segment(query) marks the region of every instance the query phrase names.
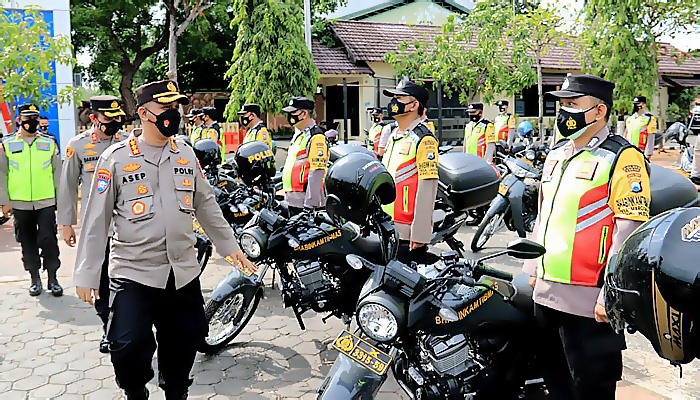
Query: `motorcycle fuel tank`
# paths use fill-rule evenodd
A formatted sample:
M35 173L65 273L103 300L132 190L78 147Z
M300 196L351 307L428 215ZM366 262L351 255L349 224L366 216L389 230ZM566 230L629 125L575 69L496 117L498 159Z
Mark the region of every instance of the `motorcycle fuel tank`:
M345 255L350 254L356 254L370 260L381 260L381 246L371 246L374 242L379 243L377 236L356 240L357 232L344 226L340 228L324 222L315 226L309 225L297 226L288 233L291 238L288 243L291 249L291 258L296 259L336 259L345 266Z

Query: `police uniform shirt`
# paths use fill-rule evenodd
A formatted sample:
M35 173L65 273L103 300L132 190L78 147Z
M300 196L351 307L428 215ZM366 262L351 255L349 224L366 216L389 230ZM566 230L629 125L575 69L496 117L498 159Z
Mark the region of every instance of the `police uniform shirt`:
M421 243L430 243L432 238L434 205L437 193L438 184L437 159L434 160L429 168L422 168L421 163L427 162L427 153L431 151L436 154L437 150L437 140L424 138L420 143L416 153L416 158L418 169L418 184L416 195L414 219L412 224L404 224L395 222L395 226L401 240L406 240ZM418 125L424 122L419 118L410 124L405 131L399 131L398 124L393 130L388 140L396 141L409 135ZM432 146L435 148L430 149L426 148ZM389 156L385 154L384 159Z
M626 238L639 226L649 219L650 189L649 176L646 172L646 163L642 154L633 148L628 148L622 152L616 162L610 183L610 191L608 204L614 213L614 224L612 245L608 253L608 258L617 252ZM596 303L603 304L603 292L601 288L567 284L543 280L538 278L534 289L533 298L536 303L567 313L586 317L594 318L594 311ZM610 133L607 127L596 134L582 150L591 150L600 146ZM524 261L523 271L532 276L537 276L537 259ZM569 140L563 147L567 160L577 153L573 141ZM540 222L538 213L538 217L532 237L537 237ZM546 165L543 174L545 180L548 174ZM542 199L540 196L538 210L541 206ZM639 198L643 201L632 201Z
M0 143L0 205L8 205L15 209L22 210L38 210L56 205L56 197L31 202L29 201L14 201L9 199L8 182L8 169L9 167L4 145ZM56 145L56 151L52 157L51 167L53 171L54 191L55 195L57 194L60 183L61 167L61 158ZM27 146L31 146L37 136L41 136L55 141L55 137L43 135L38 132L34 135L29 135L18 133L2 138L2 143L5 143L18 135L23 139Z
M106 139L100 137L94 127L74 137L70 140L66 149L58 195L58 209L57 224L62 225L77 225L77 214L76 210L78 190L80 186L84 184L84 191L81 198L81 213L85 211L90 186L99 156L111 145L127 138L128 134L122 131L118 132L113 136Z
M218 122L212 122L212 124L206 127L203 127L203 130L200 136L200 138L208 138L213 140L217 142L219 142L221 138L220 136L221 130L221 128Z
M382 133L380 139L378 147L381 148L386 148L389 138L390 138L393 131L397 126L396 122L394 121L390 123L385 125L382 129Z
M327 167L328 157L328 148L325 135L316 134L312 136L307 145L307 154L309 154L309 173L305 192L285 192L284 196L289 205L294 207L301 208L305 206L318 208L325 206L325 195L323 185L323 181ZM292 144L300 135L309 134L312 129L318 129L315 119L311 119L311 123L302 131L297 131L291 140ZM320 191L315 189L320 187Z
M74 278L76 286L98 288L100 275L110 222L114 221L114 236L110 247L109 278L123 278L156 288L165 288L171 269L174 273L175 285L178 290L197 277L200 272L194 247L195 241L191 216L195 216L222 256L227 256L239 249L232 230L217 204L211 187L203 174L192 148L183 141L172 139L163 148L148 145L141 138L132 136L127 140L113 145L100 156L85 212L82 239L79 243Z

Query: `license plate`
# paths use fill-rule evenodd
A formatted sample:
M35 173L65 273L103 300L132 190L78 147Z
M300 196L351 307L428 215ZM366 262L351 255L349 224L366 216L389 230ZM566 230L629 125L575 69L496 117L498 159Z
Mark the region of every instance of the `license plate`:
M527 164L532 166L533 164L534 163L525 157L523 157L519 159L521 160Z
M205 233L203 229L196 219L193 219L193 229L197 232L204 235Z
M508 191L508 185L503 182L502 182L499 184L498 193L504 196L506 196L506 195Z
M333 347L339 351L370 370L375 373L381 376L387 372L388 368L392 361L392 357L378 349L369 343L346 330L343 330L333 343Z

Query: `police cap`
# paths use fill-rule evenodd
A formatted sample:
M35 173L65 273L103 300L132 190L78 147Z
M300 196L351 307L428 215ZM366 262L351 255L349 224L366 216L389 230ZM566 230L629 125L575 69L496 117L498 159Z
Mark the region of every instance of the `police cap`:
M248 112L253 113L258 117L260 117L262 112L261 111L261 106L257 104L252 103L250 104L246 104L242 106L241 110L236 114L241 115L248 113Z
M303 97L294 97L289 101L289 105L283 108L282 111L287 112L293 112L299 110L313 110L315 107L315 102L309 98Z
M498 107L504 106L508 106L509 104L510 103L506 100L499 100L496 104L496 106L500 106Z
M186 117L190 118L202 115L203 113L202 109L194 108L192 108L186 116Z
M154 101L163 104L167 104L176 101L184 105L189 104L189 99L183 94L179 93L177 84L173 81L167 80L151 82L138 87L135 91L138 106L140 106L151 101Z
M428 102L429 96L428 90L422 86L415 83L409 80L405 79L401 80L395 89L384 89L383 92L384 96L392 97L396 95L405 96L412 96L418 100L420 104L425 106Z
M32 103L28 103L30 104L26 104L19 107L19 115L22 116L39 116L39 111L38 107L34 104Z
M108 118L112 118L120 116L125 116L125 114L121 107L121 103L117 97L109 95L100 95L89 98L90 106L93 111L99 112L103 114Z
M471 103L468 105L467 112L470 112L483 111L484 108L483 103L474 102L476 103Z
M558 98L574 98L584 96L592 96L610 105L613 105L613 92L615 84L597 76L585 74L579 75L571 75L567 76L562 85L560 90L546 93Z
M214 107L204 107L202 110L204 115L205 115L214 120L217 119L218 114L218 110Z
M382 108L378 107L373 107L369 109L372 115L378 115L383 114Z
M637 96L633 98L633 103L647 103L647 100L645 96Z

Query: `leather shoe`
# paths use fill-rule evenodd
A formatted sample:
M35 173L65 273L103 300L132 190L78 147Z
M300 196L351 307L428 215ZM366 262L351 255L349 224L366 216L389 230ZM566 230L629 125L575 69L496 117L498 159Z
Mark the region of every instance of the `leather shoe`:
M36 272L29 273L31 274L31 284L29 288L29 292L30 296L36 296L40 295L43 289L39 273L38 271Z
M102 338L99 345L99 349L100 353L106 354L110 351L109 347L110 343L107 339L107 334L105 333Z
M48 282L47 287L48 289L54 297L59 297L63 295L63 289L58 282L56 275L56 272L49 272Z
M149 392L144 386L143 388L136 390L125 390L126 399L129 400L147 400L149 397Z

